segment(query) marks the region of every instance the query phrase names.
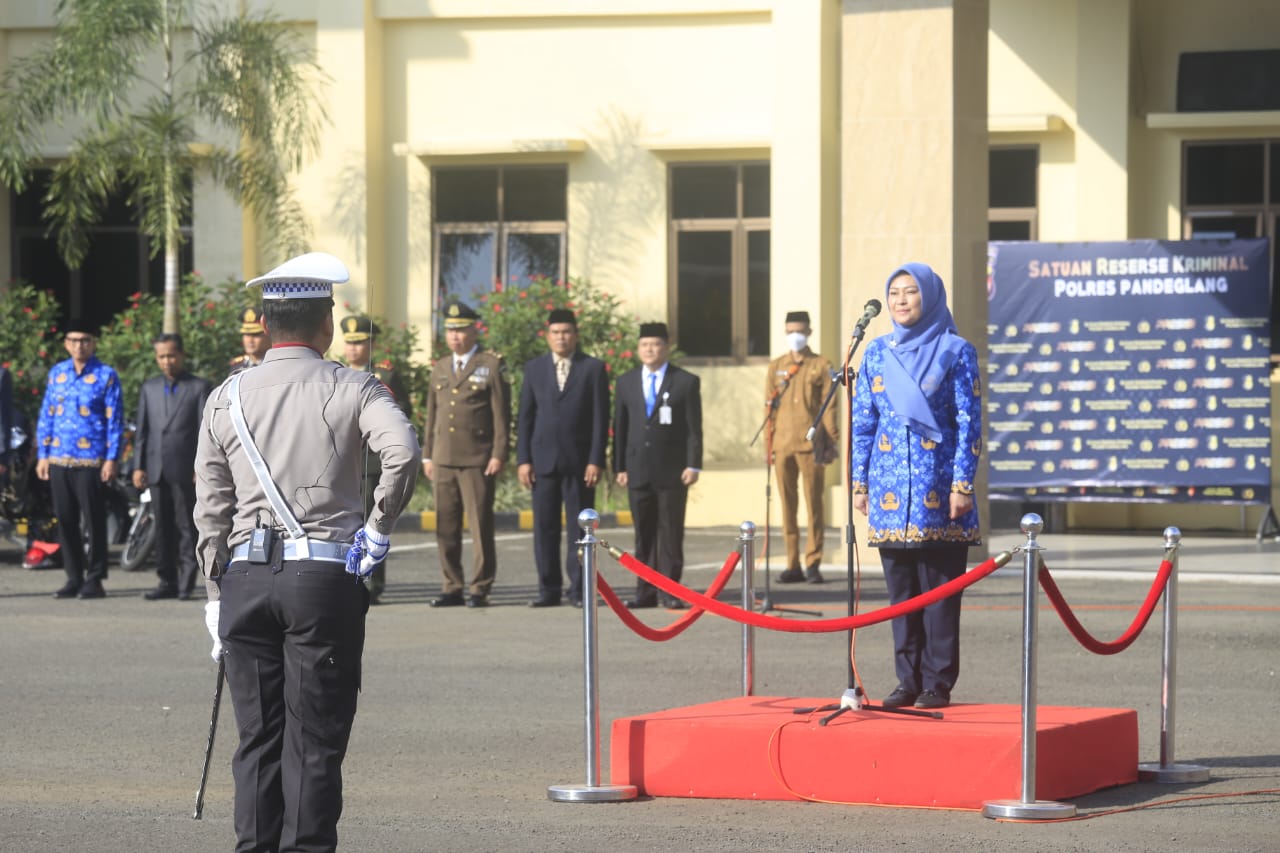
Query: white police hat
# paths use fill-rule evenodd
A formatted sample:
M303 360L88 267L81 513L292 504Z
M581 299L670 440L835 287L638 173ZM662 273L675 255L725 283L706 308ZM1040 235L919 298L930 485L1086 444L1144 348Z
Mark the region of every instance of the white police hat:
M246 282L247 287L262 286L264 300L322 298L332 297L332 284L349 281L349 274L345 266L338 258L324 252L313 252L292 258L265 274Z

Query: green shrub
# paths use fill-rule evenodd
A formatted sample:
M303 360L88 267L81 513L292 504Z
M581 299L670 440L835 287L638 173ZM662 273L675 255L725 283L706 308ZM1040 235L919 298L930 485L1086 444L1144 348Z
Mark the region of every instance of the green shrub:
M10 372L15 405L29 418L34 419L44 393L49 367L60 360L69 357L61 340L61 333L57 326L60 305L50 291L38 290L28 283L16 282L0 293L0 365Z
M230 279L216 285L208 285L197 272L187 277L180 291L180 321L188 371L218 384L226 377L230 360L243 352L239 330L241 312L256 302L240 281ZM121 379L125 402L125 418L136 418L137 404L142 382L159 374L151 341L163 328L163 298L148 294L135 293L130 298L130 306L117 314L101 333L97 354L100 359L115 368Z
M639 320L623 310L617 297L579 278L561 282L545 277L536 277L523 286L498 283L493 291L466 299L480 314L480 343L503 357L512 389L513 438L525 365L531 359L547 352L546 323L548 313L554 309L566 308L575 312L579 333L579 345L582 351L604 361L608 373L611 406L617 377L638 364L636 349ZM530 504L528 492L519 488L505 488L502 480L515 481L514 446L511 464L505 469L498 486L498 508L505 511L527 508ZM597 490L597 505L605 511L626 505L626 494L612 484L611 465L607 462L601 488ZM443 356L443 336L436 351Z

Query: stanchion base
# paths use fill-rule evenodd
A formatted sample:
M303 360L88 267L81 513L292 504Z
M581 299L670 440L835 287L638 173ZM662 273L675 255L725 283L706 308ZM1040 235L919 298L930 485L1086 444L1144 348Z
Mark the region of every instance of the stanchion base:
M585 802L589 803L606 802L621 802L637 799L638 789L633 785L607 785L599 786L577 785L557 785L548 787L548 798L553 801L560 802Z
M1163 765L1157 762L1138 763L1138 777L1139 781L1163 783L1181 783L1204 782L1210 780L1210 769L1206 766L1178 763Z
M982 809L983 816L989 818L1002 818L1028 820L1048 820L1074 817L1078 811L1073 804L1050 801L1037 800L1033 802L1024 802L1016 800L1001 800L985 802Z

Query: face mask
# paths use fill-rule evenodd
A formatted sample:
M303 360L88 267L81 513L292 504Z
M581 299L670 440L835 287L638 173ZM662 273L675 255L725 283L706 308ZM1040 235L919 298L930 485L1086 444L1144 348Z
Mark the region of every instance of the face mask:
M807 344L807 335L796 332L786 334L787 341L791 350L795 352L799 352L803 350Z

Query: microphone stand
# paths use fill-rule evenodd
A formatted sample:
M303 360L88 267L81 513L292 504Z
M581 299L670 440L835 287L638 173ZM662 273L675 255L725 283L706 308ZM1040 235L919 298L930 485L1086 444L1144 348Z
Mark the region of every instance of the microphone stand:
M758 602L761 606L760 613L779 612L792 612L815 616L821 616L820 611L774 605L771 598L770 575L770 550L768 546L770 539L770 528L774 430L773 420L783 395L789 387L790 376L787 383L775 391L768 403L765 416L756 434L748 446L752 447L767 427L765 460L766 474L766 489L765 546L763 550L764 572L764 596Z
M853 660L853 644L855 631L851 628L848 633L847 687L839 702L810 708L794 709L793 714L808 714L818 711L832 711L819 721L819 726L825 726L845 712L852 710L878 711L908 716L943 719L941 711L930 711L901 707L896 708L866 703L861 687L857 683ZM850 367L855 352L865 336L867 323L872 318L868 317L855 325L842 369L838 372L832 370L830 386L824 402L806 436L809 441L814 439L824 414L834 395L837 386L843 383L846 387L850 425L846 430L847 459L852 455L852 409L856 376ZM855 579L854 575L856 536L855 531L851 472L846 471L846 528L848 599L848 616L855 616Z

